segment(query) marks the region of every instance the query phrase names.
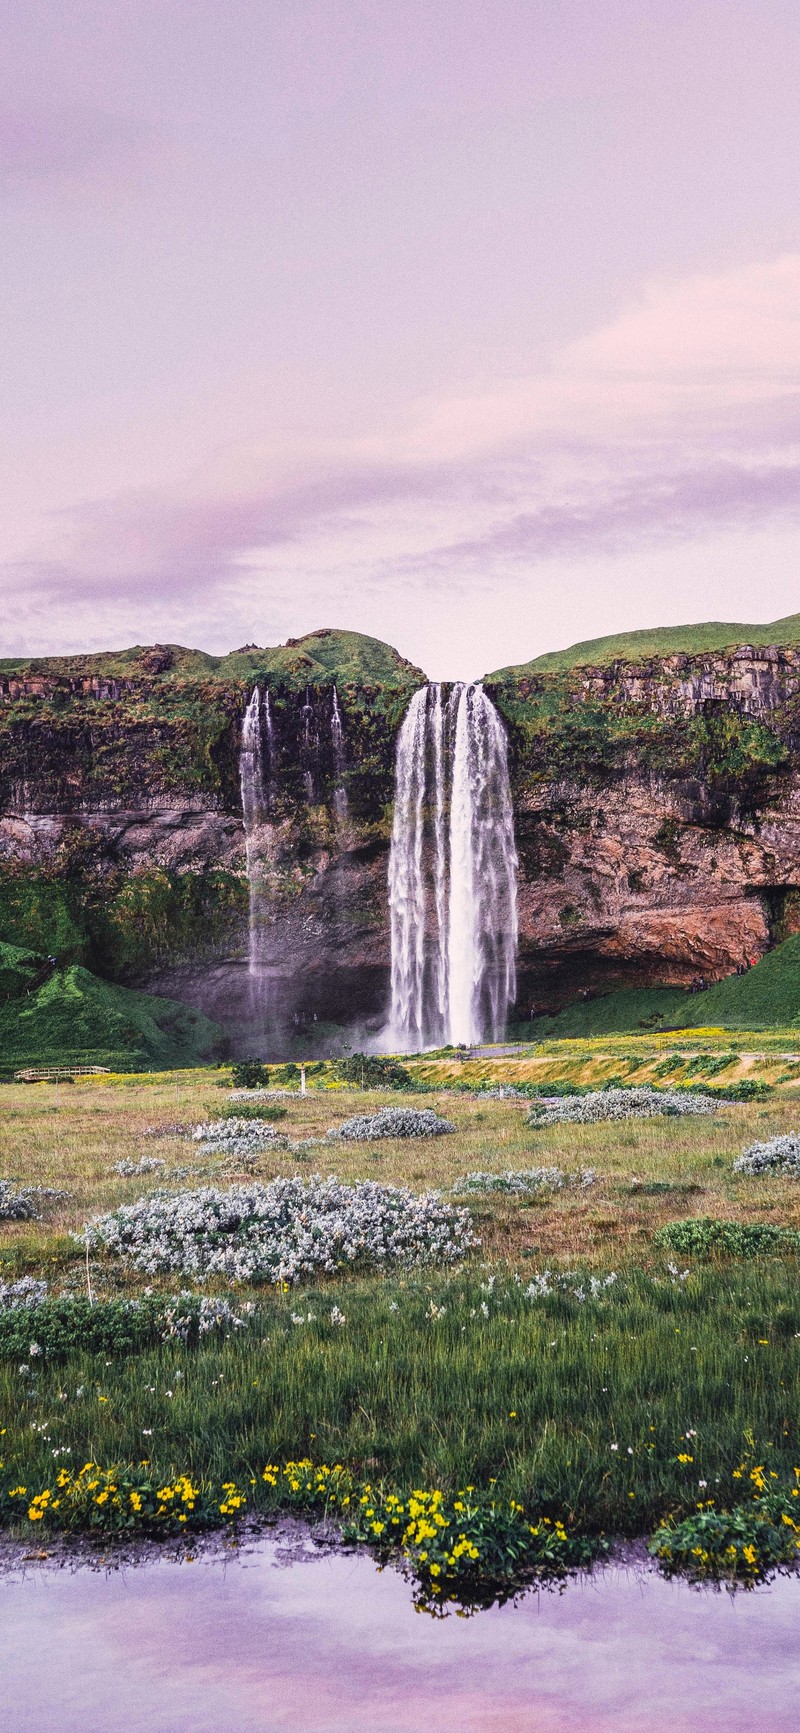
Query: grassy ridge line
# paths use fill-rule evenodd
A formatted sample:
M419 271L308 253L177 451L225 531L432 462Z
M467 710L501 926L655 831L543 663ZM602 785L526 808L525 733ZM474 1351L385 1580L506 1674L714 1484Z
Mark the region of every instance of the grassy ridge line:
M504 681L537 672L561 672L580 665L601 665L616 660L637 660L683 653L689 654L720 650L742 645L765 646L794 644L800 641L800 613L766 624L703 622L684 626L651 628L578 642L561 650L546 653L525 663L507 666L485 677L489 682Z
M156 647L171 653L172 664L162 671L148 671L142 660L153 654L151 647L135 646L125 650L50 657L0 659L0 673L63 676L101 676L126 679L145 676L156 686L168 686L177 679L195 678L224 680L272 677L290 684L325 683L333 680L395 684L400 679L413 685L424 683L425 675L386 643L361 633L323 628L284 645L269 647L249 647L219 657L175 644Z

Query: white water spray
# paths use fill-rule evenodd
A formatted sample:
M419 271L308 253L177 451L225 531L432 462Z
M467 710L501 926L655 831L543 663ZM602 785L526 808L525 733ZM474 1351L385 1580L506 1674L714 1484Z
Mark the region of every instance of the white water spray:
M390 1039L399 1047L413 1049L447 1040L461 1045L500 1037L516 990L516 858L505 732L498 713L480 685L456 685L446 707L436 683L415 693L398 736L394 818L389 871L389 894L392 950Z
M263 981L263 953L267 908L267 900L260 868L264 843L263 828L267 822L269 807L269 789L274 745L268 692L264 692L263 705L260 690L256 685L243 717L240 756L240 780L244 826L249 899L249 929L248 962L252 995L257 996ZM264 732L267 740L267 757L265 763Z
M348 799L343 780L346 767L346 759L343 728L339 707L337 689L333 684L331 723L331 737L333 766L336 783L333 794L333 806L335 821L339 827L346 823L348 816Z

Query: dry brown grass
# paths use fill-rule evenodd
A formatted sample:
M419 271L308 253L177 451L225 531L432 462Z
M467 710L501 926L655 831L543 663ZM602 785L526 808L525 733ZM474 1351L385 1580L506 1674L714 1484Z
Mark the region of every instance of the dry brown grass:
M486 1256L503 1261L586 1258L602 1263L645 1250L655 1229L664 1221L698 1213L800 1226L800 1185L787 1178L748 1178L732 1174L731 1159L750 1142L797 1129L800 1109L785 1093L756 1104L723 1104L715 1117L529 1128L524 1101L476 1101L444 1094L401 1100L435 1107L458 1126L455 1135L423 1142L404 1140L312 1148L301 1160L290 1151L269 1151L253 1170L260 1179L288 1173L335 1172L345 1180L369 1178L447 1190L466 1171L545 1166L596 1170L597 1183L585 1192L571 1188L536 1200L487 1195L470 1199ZM71 1197L42 1224L0 1224L0 1256L13 1250L28 1268L73 1255L63 1236L93 1214L136 1198L202 1158L188 1136L145 1137L145 1128L194 1123L219 1114L227 1098L213 1073L189 1072L54 1085L4 1086L0 1095L3 1129L0 1177L67 1189ZM287 1100L288 1116L279 1126L294 1139L317 1138L350 1114L398 1102L398 1096L375 1092L321 1090ZM165 1172L122 1180L112 1169L121 1160L137 1161L144 1153L165 1159ZM207 1175L206 1183L225 1183L247 1175L229 1165ZM204 1183L203 1177L188 1177L185 1185ZM654 1183L671 1189L647 1192Z

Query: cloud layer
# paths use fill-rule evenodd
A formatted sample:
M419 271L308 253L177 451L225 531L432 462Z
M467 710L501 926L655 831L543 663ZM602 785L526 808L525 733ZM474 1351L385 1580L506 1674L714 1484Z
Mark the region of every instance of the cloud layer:
M720 534L761 534L771 525L800 529L800 256L791 256L735 272L649 286L618 318L553 355L537 374L490 391L420 402L351 438L265 448L256 440L208 447L203 463L170 488L143 488L91 501L52 517L39 541L7 559L3 592L24 601L35 639L58 644L70 621L102 618L106 642L136 617L158 638L168 629L191 640L201 619L216 643L266 630L276 620L289 632L298 617L359 625L382 587L427 596L432 609L453 597L478 620L488 593L536 592L560 565L641 557ZM507 659L524 653L514 632Z

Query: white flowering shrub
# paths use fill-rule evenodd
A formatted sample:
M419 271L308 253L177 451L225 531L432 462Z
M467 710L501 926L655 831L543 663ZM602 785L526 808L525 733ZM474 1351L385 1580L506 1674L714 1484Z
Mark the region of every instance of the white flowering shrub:
M46 1209L66 1200L70 1195L67 1191L41 1186L18 1188L8 1180L0 1180L0 1220L24 1221L39 1219Z
M237 1101L257 1103L268 1102L285 1098L292 1098L297 1099L299 1091L276 1087L270 1088L260 1088L248 1089L244 1088L231 1090L228 1097L228 1101Z
M597 1300L609 1297L618 1279L617 1273L613 1271L602 1277L587 1273L557 1272L546 1269L536 1275L523 1291L526 1297L531 1300L548 1298L555 1294L563 1294L582 1303L588 1300Z
M486 1087L479 1085L475 1091L477 1099L484 1100L529 1099L529 1089L511 1084L499 1084Z
M369 1182L347 1186L331 1174L326 1180L316 1174L307 1183L297 1177L233 1187L225 1191L210 1187L179 1193L161 1191L86 1224L82 1240L92 1250L104 1249L148 1273L175 1272L199 1278L217 1274L238 1281L291 1282L348 1267L365 1268L457 1263L477 1244L467 1212L442 1201L437 1193L416 1195L406 1189Z
M47 1281L26 1276L12 1283L0 1282L0 1310L14 1310L18 1308L31 1309L40 1306L47 1298Z
M230 1158L257 1160L267 1147L284 1147L286 1138L270 1124L262 1120L231 1117L223 1119L199 1124L192 1129L192 1139L201 1145L201 1152L205 1154L220 1154Z
M734 1160L732 1166L735 1171L753 1175L762 1173L777 1172L800 1178L800 1136L789 1134L776 1137L768 1141L755 1143Z
M125 1159L114 1165L113 1172L123 1178L137 1177L163 1169L166 1165L162 1158L144 1156L137 1162Z
M372 1115L357 1115L343 1122L339 1127L329 1129L328 1138L352 1141L367 1141L398 1138L423 1138L452 1133L457 1129L453 1123L441 1117L432 1109L417 1109L402 1107L383 1109Z
M583 1169L577 1172L567 1172L557 1167L540 1167L523 1170L506 1170L502 1172L472 1171L454 1182L453 1191L457 1193L480 1193L497 1192L511 1194L528 1194L548 1189L559 1190L571 1185L578 1185L585 1188L595 1183L596 1175L592 1169Z
M174 1302L166 1306L161 1324L161 1339L166 1342L171 1339L177 1339L185 1343L196 1333L200 1339L214 1334L226 1336L246 1326L247 1319L234 1309L227 1299L213 1296L202 1296L198 1301L196 1296L185 1292L180 1294ZM254 1308L250 1307L247 1312L252 1312Z
M658 1116L708 1115L717 1111L717 1101L688 1091L666 1091L643 1086L631 1088L612 1088L573 1097L567 1096L546 1105L533 1104L526 1119L532 1127L538 1128L562 1122L589 1124L605 1120L620 1120Z

